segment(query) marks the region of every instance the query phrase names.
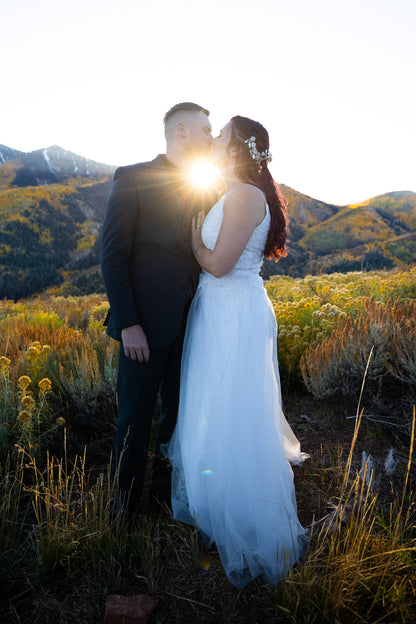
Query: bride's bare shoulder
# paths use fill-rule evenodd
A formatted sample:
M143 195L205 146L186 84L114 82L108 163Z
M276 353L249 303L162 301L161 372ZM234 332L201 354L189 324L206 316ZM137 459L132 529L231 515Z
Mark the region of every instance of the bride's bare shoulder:
M233 188L226 194L224 201L224 210L235 212L241 212L245 213L248 211L252 214L253 218L259 223L264 219L266 210L266 201L263 193L259 188L249 184L240 183Z

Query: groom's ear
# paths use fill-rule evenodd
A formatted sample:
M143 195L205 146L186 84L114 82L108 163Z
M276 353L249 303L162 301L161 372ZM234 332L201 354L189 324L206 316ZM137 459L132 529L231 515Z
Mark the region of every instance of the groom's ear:
M186 129L183 123L181 122L180 121L177 125L177 133L184 138L187 138L188 134Z

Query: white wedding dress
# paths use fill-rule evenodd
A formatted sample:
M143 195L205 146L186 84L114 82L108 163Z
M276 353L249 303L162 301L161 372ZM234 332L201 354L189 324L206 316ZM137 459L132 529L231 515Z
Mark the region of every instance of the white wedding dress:
M227 576L235 586L242 587L259 575L269 584L275 585L302 556L307 544L306 532L298 521L292 470L289 463L300 464L306 457L282 412L276 341L277 335L275 315L259 273L270 222L269 208L266 204L266 217L254 231L245 249L232 271L224 277L216 278L203 270L189 314L182 358L181 391L177 426L168 447L167 453L173 468L172 483L172 505L175 518L197 526L207 544L215 543ZM202 230L202 239L206 247L213 250L222 223L224 196L207 215Z

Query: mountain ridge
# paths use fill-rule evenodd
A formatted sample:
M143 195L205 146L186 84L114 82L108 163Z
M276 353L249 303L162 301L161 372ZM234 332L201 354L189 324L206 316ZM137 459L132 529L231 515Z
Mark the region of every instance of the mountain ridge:
M45 290L63 294L81 294L104 290L99 264L99 241L106 201L111 188L112 176L116 166L100 163L75 154L57 145L25 153L0 144L0 209L0 297L15 299ZM416 262L416 193L412 191L393 191L367 199L357 204L345 205L330 204L313 198L281 183L280 188L287 201L288 225L288 256L277 263L265 259L261 275L266 278L273 274L287 274L300 277L311 273L387 268Z
M48 147L21 154L14 158L9 157L5 163L9 169L14 167L16 171L12 186L37 186L63 182L73 177L97 178L113 173L116 167L92 160L69 151L57 145L53 145ZM10 147L9 156L14 152Z
M2 144L0 144L0 164L2 164L10 160L20 156L24 154L25 153L20 151L9 147Z

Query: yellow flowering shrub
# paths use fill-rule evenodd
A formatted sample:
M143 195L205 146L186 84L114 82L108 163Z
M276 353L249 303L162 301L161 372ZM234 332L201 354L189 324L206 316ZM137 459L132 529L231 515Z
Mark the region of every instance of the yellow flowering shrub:
M344 316L333 331L321 343L309 346L301 357L300 366L304 382L309 391L319 398L339 394L358 397L368 362L368 368L365 382L366 396L370 404L375 404L381 411L387 403L390 411L410 407L416 399L416 301L391 300L386 302L378 302L373 298L368 298L364 308L358 312L358 317Z
M23 375L18 380L18 386L24 391L27 389L31 382L31 380L29 376Z
M24 397L23 395L21 402L24 407L29 410L33 410L35 408L36 404L36 403L32 396L30 395L25 395Z
M21 410L19 414L17 419L19 423L23 426L25 426L32 422L32 416L30 411L28 410Z
M398 297L404 301L416 299L416 266L404 271L386 271L339 273L328 275L310 275L303 278L295 278L288 276L273 276L264 284L273 305L278 327L279 364L284 377L300 379L301 372L299 366L300 359L310 346L315 346L331 335L341 321L348 317L357 318L360 311L364 310L369 297L382 303Z
M52 386L52 385L51 381L47 378L42 378L38 383L38 385L42 393L45 393L51 390Z
M103 414L113 417L116 409L115 390L117 373L118 343L108 338L102 324L109 307L104 294L75 297L48 293L25 301L0 301L0 423L0 442L6 438L12 446L21 432L19 414L25 411L31 414L31 425L27 424L25 441L39 445L39 454L48 438L46 432L63 425L56 415L71 424L72 413L90 423L95 418L104 423ZM273 276L265 284L277 319L279 364L283 380L302 380L313 393L322 392L322 379L336 379L335 368L342 361L336 355L336 340L351 334L342 362L351 361L354 366L362 366L365 351L371 340L380 342L383 333L376 320L371 330L364 329L362 318L371 298L374 302L374 310L390 310L391 302L396 299L408 304L416 300L416 266L402 271L353 272L345 274L318 275L295 278L288 276ZM412 377L416 378L416 369L412 368L412 352L408 338L413 330L403 322L399 330L390 332L388 351L392 356L384 360L390 380L394 375L410 384ZM377 366L387 351L379 348ZM360 343L360 348L353 348L354 343ZM361 337L356 327L365 333ZM2 437L4 427L8 434ZM351 365L350 370L359 371Z

